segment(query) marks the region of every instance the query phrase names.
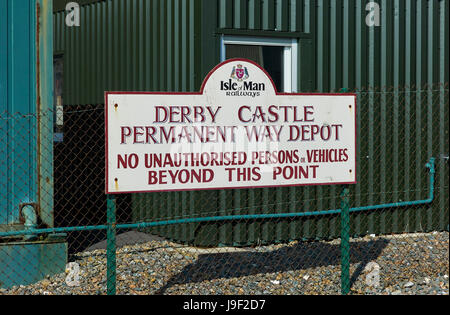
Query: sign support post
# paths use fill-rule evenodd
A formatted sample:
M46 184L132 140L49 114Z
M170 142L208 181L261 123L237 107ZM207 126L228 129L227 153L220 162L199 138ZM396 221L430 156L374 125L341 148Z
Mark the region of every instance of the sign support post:
M116 200L114 195L107 195L107 252L107 295L116 295Z
M350 236L350 203L349 190L348 185L344 185L343 190L341 194L341 293L346 296L350 291Z

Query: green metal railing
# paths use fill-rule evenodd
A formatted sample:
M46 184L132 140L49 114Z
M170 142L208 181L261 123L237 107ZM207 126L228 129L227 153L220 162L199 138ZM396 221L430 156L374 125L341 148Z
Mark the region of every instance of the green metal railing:
M341 217L341 293L346 296L350 290L350 210L350 202L349 191L348 187L345 187L342 192L341 197L341 206L342 210Z
M331 215L341 214L341 208L334 210L327 210L308 212L286 213L264 214L235 215L225 216L217 216L177 219L153 222L145 222L129 224L119 224L114 227L117 229L139 229L179 224L213 222L240 220L270 219L281 218L292 218L316 216ZM422 205L432 203L434 199L435 163L435 158L431 158L426 166L429 170L429 198L422 200L410 201L406 201L376 205L351 208L349 210L350 213L379 210L380 209L414 206ZM41 229L33 229L17 231L0 232L0 237L10 237L26 235L34 235L73 232L80 231L108 230L109 225L97 225L95 226L86 226L68 227ZM108 198L109 210L111 211L113 196Z
M116 295L116 201L113 195L107 195L107 221L108 225L107 230L107 295Z
M350 196L348 186L344 186L341 195L341 209L309 212L262 214L219 216L189 218L151 222L145 222L130 224L116 224L116 200L114 195L107 195L107 225L69 227L38 229L31 228L26 230L18 231L0 232L0 238L21 236L28 235L51 234L80 231L107 230L107 293L113 296L116 292L116 243L115 241L116 231L120 229L139 229L180 224L195 223L229 221L264 219L308 217L341 214L341 290L342 294L348 294L350 290L350 276L349 272L350 260L350 248L349 244L350 236L350 213L379 210L380 209L405 207L422 205L432 203L434 199L435 163L435 158L431 158L426 165L429 171L429 197L423 200L407 201L369 206L350 208Z

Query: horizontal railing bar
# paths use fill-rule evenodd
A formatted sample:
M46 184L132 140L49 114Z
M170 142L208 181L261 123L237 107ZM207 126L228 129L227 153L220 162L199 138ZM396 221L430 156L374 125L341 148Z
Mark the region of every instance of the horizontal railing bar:
M306 217L330 215L336 215L341 213L340 209L335 210L328 210L312 212L283 213L269 214L255 214L243 215L217 216L190 218L169 220L154 222L147 222L127 224L120 224L116 225L116 229L137 229L171 225L194 223L217 222L224 221L247 220L268 219ZM430 178L430 187L429 198L424 200L408 201L369 206L357 207L349 209L351 213L358 212L371 211L389 208L395 208L422 205L433 203L434 197L435 159L431 158L426 166L429 170ZM82 231L105 230L109 227L106 225L100 225L96 226L89 226L67 227L40 229L33 229L18 231L0 232L0 238L28 235L50 234Z

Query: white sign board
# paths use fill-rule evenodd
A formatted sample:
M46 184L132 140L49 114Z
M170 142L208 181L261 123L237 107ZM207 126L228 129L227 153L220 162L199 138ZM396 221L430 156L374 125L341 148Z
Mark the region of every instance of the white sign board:
M234 59L220 64L205 79L200 93L175 93L109 92L105 93L106 119L106 190L108 194L120 193L266 187L341 184L356 184L356 96L352 94L278 94L270 76L258 65L248 60Z

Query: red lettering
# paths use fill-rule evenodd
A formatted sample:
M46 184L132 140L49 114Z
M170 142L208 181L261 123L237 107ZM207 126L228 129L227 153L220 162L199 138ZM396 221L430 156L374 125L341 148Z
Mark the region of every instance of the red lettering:
M245 109L250 110L250 107L248 106L244 106L240 108L238 112L238 116L240 121L245 123L249 123L251 120L252 119L244 120L242 116L242 111Z
M126 138L131 136L132 132L132 129L129 127L121 127L121 144L126 144Z

